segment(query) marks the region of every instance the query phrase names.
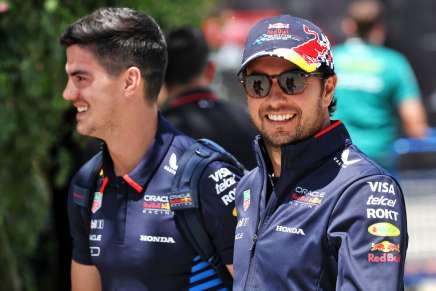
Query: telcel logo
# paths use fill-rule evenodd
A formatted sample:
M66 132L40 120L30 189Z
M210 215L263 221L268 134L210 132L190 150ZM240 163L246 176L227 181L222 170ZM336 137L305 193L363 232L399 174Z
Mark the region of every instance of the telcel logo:
M369 205L383 206L387 206L394 207L396 203L396 199L390 199L383 196L379 197L372 195L370 196L369 196L366 204Z

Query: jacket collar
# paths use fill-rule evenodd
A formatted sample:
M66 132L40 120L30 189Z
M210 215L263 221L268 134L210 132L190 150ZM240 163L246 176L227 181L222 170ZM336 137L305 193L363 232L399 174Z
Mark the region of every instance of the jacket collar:
M278 196L306 175L310 173L324 163L326 159L331 158L336 153L344 149L347 144L351 143L350 137L344 125L339 121L332 121L330 126L311 137L297 142L286 144L281 146L281 176L278 180L275 189ZM270 165L270 160L264 147L263 140L260 136L257 136L254 144L258 166L265 174L268 172L267 165Z

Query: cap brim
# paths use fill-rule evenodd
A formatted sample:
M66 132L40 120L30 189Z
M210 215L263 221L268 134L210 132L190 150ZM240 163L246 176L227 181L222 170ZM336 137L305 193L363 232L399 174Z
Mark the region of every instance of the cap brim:
M242 72L249 63L254 60L261 57L266 56L280 57L294 64L304 71L308 73L314 72L318 67L316 63L309 63L299 54L292 49L286 48L277 48L272 50L266 51L261 51L256 53L247 58L242 64L238 72L238 76Z

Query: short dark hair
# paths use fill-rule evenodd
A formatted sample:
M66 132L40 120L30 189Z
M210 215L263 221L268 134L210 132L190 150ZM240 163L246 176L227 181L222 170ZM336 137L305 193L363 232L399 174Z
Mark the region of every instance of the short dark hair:
M167 62L167 55L165 39L160 28L153 18L141 12L128 8L119 8L109 7L98 9L92 13L79 19L68 27L60 38L60 44L67 47L75 44L89 48L94 54L101 65L112 75L118 75L122 70L134 65L139 68L145 82L145 95L151 101L155 101L160 91L165 73Z
M173 30L166 35L166 39L168 48L168 64L165 82L169 86L177 84L183 84L188 82L201 74L207 65L209 53L209 48L203 33L197 28L184 26Z
M323 74L323 77L322 84L324 90L324 84L325 80L332 76L336 75L335 74L334 70L326 66L323 65L317 70ZM329 106L328 107L329 115L332 116L335 111L336 111L337 101L336 97L334 95Z

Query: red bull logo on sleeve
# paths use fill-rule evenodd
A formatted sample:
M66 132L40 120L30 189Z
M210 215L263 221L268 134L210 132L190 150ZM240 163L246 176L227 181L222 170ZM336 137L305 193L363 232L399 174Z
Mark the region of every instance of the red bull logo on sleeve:
M400 244L395 244L389 241L386 240L378 243L373 243L372 242L370 251L377 251L386 253L395 252L400 252Z
M368 262L371 263L400 263L401 259L400 255L395 255L391 253L385 253L381 255L377 255L372 253L368 253Z

